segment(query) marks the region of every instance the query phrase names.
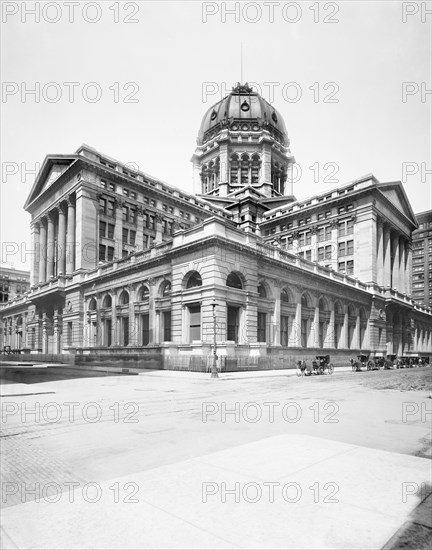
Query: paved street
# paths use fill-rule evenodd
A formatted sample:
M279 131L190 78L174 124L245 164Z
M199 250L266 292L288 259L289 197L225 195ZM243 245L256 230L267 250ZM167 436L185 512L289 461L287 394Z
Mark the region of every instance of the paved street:
M396 525L392 519L380 535L381 547L420 501L414 490L430 484L430 422L428 391L371 390L363 383L394 374L380 371L371 373L336 372L333 376L301 378L291 375L239 377L212 380L206 375L182 373L151 372L137 376L119 376L55 381L28 385L5 384L2 388L2 486L4 542L6 548L51 548L55 539L46 539L44 528L25 539L16 536L16 521L25 509L34 518L48 507L51 515L62 506L69 489L79 490L88 483L93 483L113 496L118 492L117 512L129 526L130 519L149 498L148 485L153 477L181 481L183 474L196 482L220 480L220 472L200 472L200 466L207 456L215 456L230 463L237 460L237 477L230 474L226 483L281 480L287 472L295 483L303 479L302 489L311 495L310 486L336 480L340 491L357 480L360 486L346 500L360 498L363 512L368 509L368 497L362 493L361 480L369 487L376 487L378 476L365 481L370 472L393 473L399 495L404 482L407 495L405 513L398 508ZM167 538L159 547L187 547L187 543L215 547L215 540L186 535L175 537L174 520L171 543ZM193 496L183 484L183 496L173 494L173 486L152 485L153 496L166 494L170 502L178 498L192 514ZM361 547L375 548L376 540L358 526L352 525L349 530ZM224 547L242 547L223 520L224 536L216 528L211 536L220 536ZM289 470L264 470L269 457L287 452L290 458L282 462ZM342 547L343 541L309 537L303 539L316 547ZM385 487L379 485L381 505L391 513L394 489L389 488L387 503ZM323 469L315 468L315 477L297 473L328 459L334 460ZM303 542L285 538L281 532L278 547L300 547ZM63 547L81 547L76 537L62 538ZM299 503L312 511L324 504L313 500ZM262 539L255 534L249 541L253 547L266 547ZM95 549L104 547L102 534L89 541ZM77 498L68 509L76 515L80 509ZM129 494L137 499L140 505L124 503ZM357 453L350 469L346 456L352 452ZM61 486L61 502L54 502ZM324 519L332 507L323 507ZM264 508L262 514L271 514L273 509ZM112 547L123 547L119 538ZM365 522L371 530L370 518L365 516ZM430 370L424 370L424 378L430 377ZM122 480L113 490L113 480ZM159 526L168 527L160 517ZM194 525L193 515L186 520ZM18 395L27 391L35 395ZM216 491L214 484L208 491Z

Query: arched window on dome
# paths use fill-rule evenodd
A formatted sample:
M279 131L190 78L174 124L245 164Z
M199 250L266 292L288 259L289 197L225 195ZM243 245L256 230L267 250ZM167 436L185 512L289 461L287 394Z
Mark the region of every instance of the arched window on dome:
M230 160L230 183L233 184L238 184L239 182L239 158L237 154L232 154Z
M242 185L246 185L250 183L250 159L248 154L245 153L241 155L241 183Z
M260 158L258 154L254 154L252 157L251 174L251 182L253 185L259 183L260 169L261 161L260 163Z

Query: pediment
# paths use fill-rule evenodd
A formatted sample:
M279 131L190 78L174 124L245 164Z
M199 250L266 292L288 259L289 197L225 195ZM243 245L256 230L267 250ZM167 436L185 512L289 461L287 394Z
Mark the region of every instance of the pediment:
M39 172L36 177L35 181L25 204L24 208L26 208L40 195L50 188L70 166L76 159L75 157L53 156L47 156L44 161Z
M400 211L416 226L417 226L416 218L402 185L400 182L394 182L390 183L386 183L378 184L377 189Z

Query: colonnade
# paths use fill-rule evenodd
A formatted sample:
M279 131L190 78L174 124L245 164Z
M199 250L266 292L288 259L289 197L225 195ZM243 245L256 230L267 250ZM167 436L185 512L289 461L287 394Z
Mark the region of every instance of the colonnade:
M377 284L381 286L394 288L401 293L410 294L411 290L411 280L412 250L410 241L389 225L378 219L377 224L377 254L376 258L377 274Z
M35 256L32 273L32 284L43 283L50 280L50 278L60 275L72 274L75 269L75 250L76 244L75 227L76 223L75 202L71 196L65 201L52 208L49 212L42 216L33 220L32 224Z

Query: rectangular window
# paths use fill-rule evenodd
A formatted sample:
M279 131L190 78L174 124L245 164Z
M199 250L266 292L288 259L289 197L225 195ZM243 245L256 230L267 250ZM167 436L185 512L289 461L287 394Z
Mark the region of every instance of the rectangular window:
M228 306L227 311L227 340L232 340L230 341L238 342L239 318L239 308L237 307Z
M332 236L332 231L331 226L327 226L325 229L325 240L330 240Z
M347 255L352 255L354 252L354 241L352 240L348 241L347 242Z
M107 203L106 199L100 197L99 202L100 211L104 213L105 215L107 212Z
M338 225L338 237L345 236L346 226L345 227L345 222L340 222Z
M115 206L114 201L108 201L107 206L107 214L112 217L115 215Z
M189 334L190 342L197 341L201 340L201 307L198 305L194 306L189 306L189 315L190 319L189 328Z
M107 246L107 260L109 261L113 261L114 255L114 247Z
M163 333L164 341L166 341L164 342L171 341L171 311L167 311L163 312Z
M308 233L307 231L305 235L306 241L306 245L310 245L311 243L311 233L309 230Z
M332 247L331 245L327 245L325 248L325 259L327 260L332 259Z
M72 346L72 345L73 337L72 339L73 333L73 326L72 322L68 322L67 327L67 342L68 346Z
M339 262L338 265L338 271L341 273L345 273L346 269L346 267L345 262Z
M288 345L289 327L289 317L287 316L281 316L281 329L280 335L281 345L285 347L289 346Z
M107 224L103 221L100 221L99 224L99 236L101 237L105 237Z
M266 313L264 313L258 312L257 323L257 341L260 342L266 342Z
M108 224L108 235L107 235L109 239L113 239L114 237L114 232L115 226L112 224Z
M149 314L146 314L142 315L142 345L144 346L149 344L150 340L149 319Z
M354 271L354 261L352 260L348 261L347 262L347 266L346 271L348 275L352 275Z
M346 244L345 242L342 242L338 243L338 253L339 257L347 255L346 254Z
M106 247L103 245L99 245L99 261L105 261L105 255Z
M312 252L311 250L307 250L305 256L306 260L311 261L312 261Z
M127 244L128 240L128 229L124 228L122 230L122 242L123 244Z
M347 228L346 233L347 235L352 234L353 234L354 225L354 221L352 220L348 220L347 223Z
M317 233L318 241L319 242L320 242L324 241L325 235L325 229L326 228L323 227L319 228Z
M318 220L323 220L324 218L324 212L320 212L318 215Z
M308 320L306 319L302 319L301 322L301 341L302 347L307 347L308 327Z
M324 259L324 247L319 247L318 250L318 261L323 261Z
M130 208L129 211L129 221L131 224L135 224L136 222L136 210L134 208Z
M128 222L129 210L130 209L126 206L123 206L122 209L122 218L124 222Z
M129 235L129 244L133 246L135 245L136 236L136 232L134 230L130 230Z

